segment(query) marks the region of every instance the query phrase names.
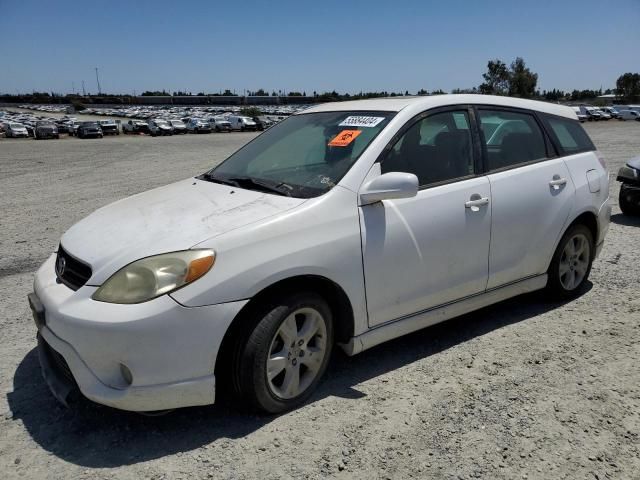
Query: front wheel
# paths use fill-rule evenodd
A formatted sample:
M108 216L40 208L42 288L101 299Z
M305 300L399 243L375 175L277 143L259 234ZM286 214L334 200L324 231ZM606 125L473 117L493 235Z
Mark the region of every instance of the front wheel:
M246 338L238 343L232 366L232 372L238 395L254 407L267 413L277 413L292 409L303 403L314 391L326 370L333 346L333 320L330 308L323 298L313 293L299 293L281 297L276 301L257 310L257 322Z
M581 293L588 278L595 255L594 241L591 231L584 225L578 224L569 228L562 238L555 252L548 270L548 280L547 289L555 298L564 299L576 297Z

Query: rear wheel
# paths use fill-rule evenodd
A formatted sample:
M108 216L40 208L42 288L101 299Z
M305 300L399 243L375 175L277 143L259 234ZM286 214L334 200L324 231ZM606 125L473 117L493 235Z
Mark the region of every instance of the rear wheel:
M594 241L591 231L584 225L578 224L569 228L560 241L548 270L548 280L547 289L554 297L564 299L578 296L583 289L589 275L595 253Z
M640 192L636 192L635 197L633 194L634 192L622 185L620 190L619 197L619 206L623 214L628 215L640 215Z
M276 301L256 310L253 320L255 326L246 336L238 341L233 358L232 377L237 394L255 408L270 413L277 413L292 409L303 403L314 391L326 370L333 346L333 322L331 310L325 300L317 294L309 293L299 293L282 296Z

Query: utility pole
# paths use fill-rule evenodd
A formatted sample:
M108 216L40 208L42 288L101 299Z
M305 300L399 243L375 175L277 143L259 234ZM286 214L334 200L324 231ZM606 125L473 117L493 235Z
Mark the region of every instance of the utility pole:
M75 93L75 82L72 81L72 91L75 96L76 91Z
M101 95L101 88L99 80L98 69L98 67L95 67L96 78L97 82L98 90L98 94Z
M86 96L85 87L85 83L83 79L82 82L82 86L83 96Z

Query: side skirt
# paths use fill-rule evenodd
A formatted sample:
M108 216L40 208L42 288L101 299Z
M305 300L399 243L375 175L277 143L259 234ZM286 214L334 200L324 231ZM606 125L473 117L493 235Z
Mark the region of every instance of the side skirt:
M447 304L394 320L374 328L360 335L351 338L349 342L340 345L347 355L351 356L390 340L470 312L477 310L512 297L544 288L547 283L547 273L529 278L500 287Z

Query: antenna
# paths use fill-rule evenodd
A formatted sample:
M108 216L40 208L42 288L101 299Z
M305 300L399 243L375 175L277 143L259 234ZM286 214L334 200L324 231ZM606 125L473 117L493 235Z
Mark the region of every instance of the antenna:
M75 82L72 81L72 91L75 96Z
M98 71L98 67L95 67L96 78L97 82L98 90L98 94L101 95L101 89L99 79Z
M82 86L83 96L86 96L85 87L85 83L83 79L82 82Z

